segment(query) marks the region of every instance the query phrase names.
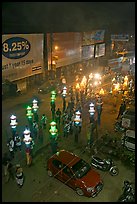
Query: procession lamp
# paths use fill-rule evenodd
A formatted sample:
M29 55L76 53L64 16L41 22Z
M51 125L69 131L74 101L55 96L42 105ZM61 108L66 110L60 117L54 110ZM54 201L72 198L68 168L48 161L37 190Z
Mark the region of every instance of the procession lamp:
M32 109L29 105L27 108L27 112L26 117L27 115L28 119L32 119L33 116Z
M56 122L52 121L50 124L50 128L49 133L50 131L51 137L52 135L54 139L57 135L58 130L57 130L56 126Z
M95 108L94 103L91 102L89 106L89 112L91 116L94 115L95 111Z
M104 92L103 88L101 88L99 94L104 95L105 92Z
M39 107L38 106L38 101L34 99L32 103L33 103L33 104L32 108L34 112L38 112L37 111Z
M81 121L81 113L78 109L78 112L77 110L75 114L74 123L77 125L79 125Z
M80 88L80 86L78 82L76 85L76 89L79 90Z
M64 87L63 88L62 94L63 98L65 98L67 94L67 90L66 86Z
M55 101L56 99L56 92L55 91L51 91L51 101Z
M15 115L11 115L10 120L10 125L12 129L16 128L17 124L18 124L16 120L16 116Z
M25 142L26 146L31 144L32 139L30 135L31 133L29 129L25 129L23 133L24 137L23 141Z

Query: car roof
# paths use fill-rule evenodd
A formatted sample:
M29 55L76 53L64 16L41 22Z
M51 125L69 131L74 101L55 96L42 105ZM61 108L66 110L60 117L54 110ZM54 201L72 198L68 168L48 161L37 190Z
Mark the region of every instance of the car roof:
M79 161L81 160L81 158L74 154L65 150L60 150L60 151L53 155L53 157L57 159L63 163L64 164L70 167L71 167Z

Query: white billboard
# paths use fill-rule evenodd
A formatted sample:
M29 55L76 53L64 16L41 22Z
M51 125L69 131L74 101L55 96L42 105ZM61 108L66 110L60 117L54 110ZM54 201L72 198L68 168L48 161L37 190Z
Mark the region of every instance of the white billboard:
M82 46L82 59L89 59L94 58L94 45L91 45L87 46Z
M105 43L101 43L103 44L96 44L95 51L95 58L98 57L104 56L105 54Z
M127 34L114 34L112 35L111 36L111 40L114 41L129 41L129 35Z
M43 34L9 34L7 35L2 35L2 78L11 81L22 79L33 75L42 73L43 65Z

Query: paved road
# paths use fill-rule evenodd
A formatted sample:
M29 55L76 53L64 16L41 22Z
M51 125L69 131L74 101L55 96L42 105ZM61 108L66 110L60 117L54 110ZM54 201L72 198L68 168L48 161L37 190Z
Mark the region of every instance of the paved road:
M111 202L115 202L121 193L121 191L124 179L135 180L135 170L123 166L120 161L116 161L120 171L119 176L113 177L106 173L99 171L103 179L104 183L104 188L96 198L91 198L81 197L77 195L75 191L70 188L66 186L55 178L49 178L47 174L46 167L47 160L51 154L50 147L45 145L48 143L48 126L47 129L44 133L44 141L42 145L43 149L33 160L33 165L27 168L25 159L21 161L25 176L25 181L24 186L19 190L17 186L15 180L10 180L8 184L4 182L4 177L2 177L2 201L5 202L37 202L58 202L68 202L66 201L75 202L98 202L102 201ZM10 134L9 121L9 117L11 113L16 113L17 117L18 115L20 126L21 124L20 131L21 131L26 123L24 105L28 103L32 97L37 94L35 90L25 95L20 97L13 100L9 99L3 101L2 114L2 122L4 127L2 131L3 142L3 151L5 150L4 146L6 142L6 135L8 131ZM103 102L104 102L102 115L101 126L98 130L98 136L100 137L106 132L110 133L110 137L114 135L114 130L113 125L118 112L121 96L119 95L117 107L114 110L113 102L113 98L110 96L103 96ZM72 135L68 138L63 138L61 132L59 139L59 148L68 150L72 151L80 156L88 162L90 158L88 153L83 154L82 150L86 143L86 131L87 123L89 122L88 117L88 112L83 117L83 125L82 132L79 139L79 144L77 145L74 144L74 139ZM50 120L51 116L50 107L50 98L49 94L47 95L39 95L41 102L39 110L39 114L46 113ZM62 108L62 99L58 97L56 103L58 107ZM15 164L20 161L18 156L13 163ZM119 133L117 136L120 137Z

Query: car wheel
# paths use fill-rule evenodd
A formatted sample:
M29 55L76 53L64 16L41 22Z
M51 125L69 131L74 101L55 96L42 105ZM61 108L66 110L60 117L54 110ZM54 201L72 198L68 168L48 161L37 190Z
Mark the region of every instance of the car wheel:
M78 195L83 196L84 194L85 193L81 190L83 189L77 188L76 187L76 191Z
M53 174L49 169L48 171L48 176L51 177L53 176Z

